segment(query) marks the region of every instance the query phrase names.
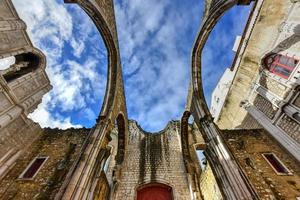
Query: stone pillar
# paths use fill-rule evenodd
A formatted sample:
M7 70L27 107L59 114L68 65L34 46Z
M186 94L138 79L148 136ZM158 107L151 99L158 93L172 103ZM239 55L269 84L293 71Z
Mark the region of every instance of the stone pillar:
M5 176L8 171L15 163L17 159L18 159L22 152L20 149L19 151L15 152L14 153L14 154L7 158L0 166L0 180Z
M243 106L254 119L259 123L282 145L294 158L300 162L300 144L272 123L269 118L265 117L267 116L259 110L253 105L249 103L245 103ZM288 112L290 111L286 109Z
M257 195L250 184L240 168L237 164L233 156L225 144L223 140L220 136L219 130L211 120L204 118L202 118L200 122L200 126L205 133L207 143L206 144L205 155L212 165L213 171L223 196L227 199L252 200L258 199Z
M58 200L62 199L66 200L85 199L89 196L90 189L92 186L91 184L96 177L94 178L95 170L102 170L97 168L99 162L98 158L100 154L102 149L106 147L108 143L107 133L111 131L111 124L109 120L103 119L96 125L94 129L91 130L90 135L87 140L82 150L82 154L78 158L73 167L70 171L65 180L59 192L54 199Z

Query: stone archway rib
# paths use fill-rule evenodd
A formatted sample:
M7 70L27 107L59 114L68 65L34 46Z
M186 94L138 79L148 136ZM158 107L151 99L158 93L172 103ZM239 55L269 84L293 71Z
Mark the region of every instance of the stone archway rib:
M114 12L113 1L111 0L65 0L65 3L76 3L90 16L101 35L107 49L108 59L108 71L106 91L101 110L97 123L91 131L81 150L80 156L79 156L66 178L55 199L89 199L93 193L93 186L97 181L95 174L97 174L99 163L104 161L98 159L100 154L106 149L109 141L109 134L119 113L122 113L125 119L124 126L125 131L124 136L125 141L128 129L128 121L125 100L124 90L120 60L118 43Z
M205 100L203 90L201 74L201 61L202 51L211 32L223 14L236 4L249 4L251 0L207 0L206 10L204 18L195 42L192 53L192 79L190 87L187 108L192 114L196 123L201 131L207 144L206 153L208 159L213 165L212 167L218 183L225 199L258 199L256 192L254 190L248 181L220 136L218 127L214 123Z

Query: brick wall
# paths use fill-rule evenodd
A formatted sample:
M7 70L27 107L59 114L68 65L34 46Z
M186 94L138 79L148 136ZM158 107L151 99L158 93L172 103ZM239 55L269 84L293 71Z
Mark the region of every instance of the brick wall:
M53 199L55 194L58 190L65 176L78 153L83 142L89 131L89 129L69 129L65 130L53 129L45 129L40 139L36 140L17 161L13 167L1 181L0 179L0 199L10 200L11 199L24 199L28 200L35 199ZM25 170L28 165L36 156L50 156L47 160L33 180L22 180L18 179L21 173Z
M287 153L266 131L260 130L231 130L229 131L223 131L223 136L234 156L256 190L262 200L267 200L274 199L283 200L296 199L296 197L300 197L300 166L298 162L294 160L292 156ZM274 153L280 160L292 173L291 175L278 175L267 162L262 155L262 153Z

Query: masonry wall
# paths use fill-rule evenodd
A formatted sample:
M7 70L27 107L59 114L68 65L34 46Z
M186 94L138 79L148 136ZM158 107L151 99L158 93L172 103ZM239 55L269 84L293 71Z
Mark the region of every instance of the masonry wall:
M120 182L114 194L112 199L128 200L132 200L136 198L136 189L140 186L149 183L161 183L166 184L172 187L174 199L177 200L181 199L183 200L191 198L188 186L188 182L181 149L180 130L180 122L170 122L164 130L158 133L154 134L145 133L137 124L136 122L131 121L129 124L129 135L125 159L122 166Z
M84 140L89 132L89 129L66 129L68 130L50 129L48 128L43 130L42 136L29 147L28 147L23 156L18 159L15 164L0 182L0 199L6 199L4 200L15 199L13 200L24 199L28 200L35 199L53 199L61 184L75 159L79 153ZM25 180L19 179L19 177L29 164L36 156L50 156L37 174L33 180Z
M254 187L262 200L267 200L274 199L283 200L296 199L296 197L300 197L300 164L290 155L264 130L229 130L223 131L222 135L229 147L235 158ZM262 153L274 153L287 168L291 171L291 175L278 175L272 168L262 155Z
M202 194L204 200L222 200L223 198L216 181L215 177L209 164L207 164L205 168L204 170L203 168L200 178L200 186Z

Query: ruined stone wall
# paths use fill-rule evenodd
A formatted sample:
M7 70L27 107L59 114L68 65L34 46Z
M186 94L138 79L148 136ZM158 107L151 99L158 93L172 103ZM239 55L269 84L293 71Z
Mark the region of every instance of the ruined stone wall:
M79 153L82 145L90 129L71 129L63 130L47 128L43 130L42 136L29 147L20 158L16 160L15 164L0 182L0 199L10 200L11 199L53 199L73 162ZM38 156L49 156L45 163L41 168L33 180L25 180L19 179L19 177L33 159Z
M172 187L174 199L190 199L190 195L186 172L183 160L180 136L180 126L179 122L170 122L164 130L155 134L146 133L138 126L136 122L131 121L129 124L129 135L125 159L121 167L121 174L119 183L111 199L132 200L136 198L136 189L141 185L154 182L166 184Z
M223 131L222 135L229 147L235 158L254 187L262 200L277 199L295 199L300 196L300 164L290 155L264 130L230 130L228 131ZM288 175L278 175L267 162L262 155L262 153L274 153L288 169L292 173Z

